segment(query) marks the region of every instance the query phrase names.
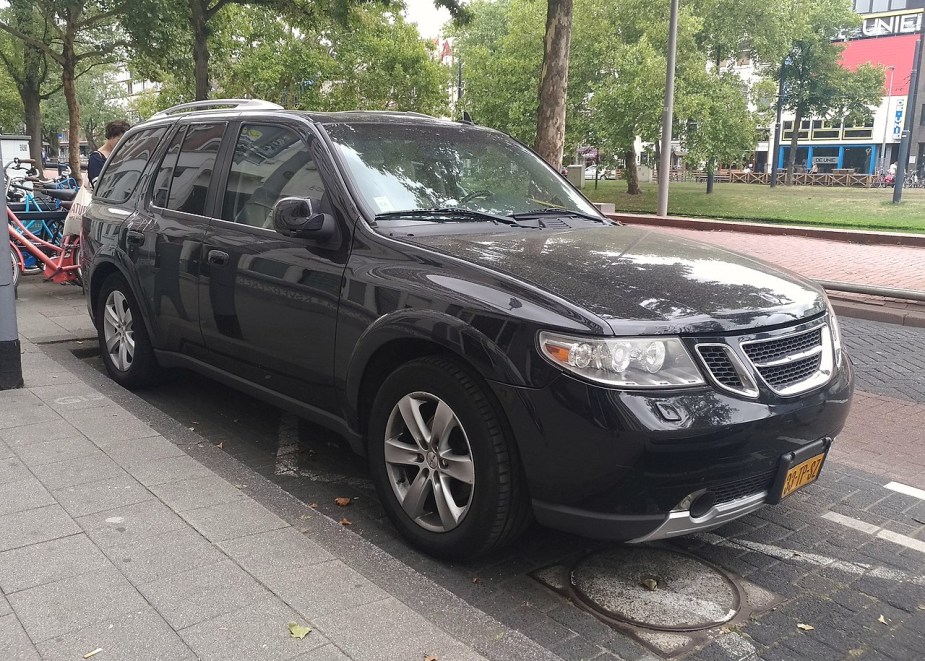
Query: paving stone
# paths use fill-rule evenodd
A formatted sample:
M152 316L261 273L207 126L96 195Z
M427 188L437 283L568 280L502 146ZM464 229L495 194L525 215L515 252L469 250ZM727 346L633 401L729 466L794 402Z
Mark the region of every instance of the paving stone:
M185 661L196 657L182 640L152 608L145 606L138 609L91 626L85 627L70 634L56 636L39 644L38 648L44 659L79 660L94 649L103 649L96 658L132 661ZM228 659L236 658L230 655Z
M28 468L16 455L0 459L0 485L11 483L30 478L34 475Z
M6 430L2 439L15 438L15 430L33 426L38 423L51 422L60 420L60 415L36 396L26 389L0 391L0 409L4 412L0 420L0 429Z
M566 661L582 661L594 659L599 657L601 653L600 647L581 637L576 636L560 643L550 649Z
M92 540L103 549L128 544L140 539L158 536L167 532L189 527L180 517L158 500L147 500L137 504L124 505L102 512L79 518L77 522Z
M8 602L0 591L0 617L6 616L12 612L11 608Z
M425 619L397 600L391 597L383 600L338 611L314 620L317 627L351 658L357 661L381 661L385 659L419 659L427 655L458 661L473 661L483 658L447 634L438 630Z
M77 458L101 454L97 447L75 431L75 436L72 437L34 443L23 447L18 451L18 455L26 465L32 468L48 464L56 463Z
M260 580L283 571L289 571L316 564L333 560L333 556L294 528L289 527L219 542L218 546L245 570Z
M15 454L4 441L0 440L0 460L6 460L4 459L15 457Z
M328 644L295 657L296 661L350 661L350 657L346 656L339 648L332 644Z
M144 486L127 475L63 488L53 492L55 499L75 518L112 509L121 505L137 503L155 498Z
M0 554L0 589L9 594L66 578L109 567L110 563L94 544L82 533L6 551Z
M184 527L159 534L155 537L141 537L127 544L107 547L103 550L107 556L136 586L163 578L220 562L226 558L216 547L190 527Z
M165 503L175 511L180 512L228 502L245 497L241 491L220 477L213 475L205 477L183 480L152 486L151 490Z
M36 643L92 625L101 623L128 612L142 610L146 607L145 600L131 584L113 566L25 590L9 596L10 603L31 639Z
M68 422L58 417L52 421L40 422L10 429L0 429L0 439L16 453L21 448L31 444L69 438L79 435L79 432Z
M130 463L128 467L131 473L139 482L149 487L169 482L212 476L213 472L194 459L185 455L155 459L148 459Z
M158 432L119 406L108 406L86 410L68 412L67 420L79 431L98 446L105 449L109 446L132 439L156 436Z
M94 450L94 454L55 463L48 463L33 467L32 471L36 476L48 489L55 491L69 487L104 481L117 478L127 478L125 471L97 448L91 444Z
M84 383L67 384L33 387L29 389L44 402L60 413L65 414L74 411L114 406L110 399Z
M274 597L184 629L179 633L202 661L225 661L230 658L239 661L260 661L268 659L290 660L314 648L329 644L328 640L319 632L314 630L301 640L291 636L287 624L293 621L306 625L302 617L282 602Z
M129 439L123 442L107 444L105 452L117 463L130 471L151 461L172 457L187 456L183 449L161 436L148 437Z
M216 542L255 534L277 529L288 527L288 523L251 499L245 498L206 507L185 511L181 515L189 524L211 541Z
M284 570L261 578L261 582L310 621L330 613L382 600L388 597L387 593L340 561L334 561L302 567L291 570Z
M176 629L182 629L233 611L269 597L270 593L229 559L221 562L163 578L140 586L140 590L161 615Z
M49 506L15 513L0 517L0 551L16 548L74 534L81 530L77 525L58 504L54 504Z
M0 618L0 659L7 661L41 661L39 654L15 615L11 614Z

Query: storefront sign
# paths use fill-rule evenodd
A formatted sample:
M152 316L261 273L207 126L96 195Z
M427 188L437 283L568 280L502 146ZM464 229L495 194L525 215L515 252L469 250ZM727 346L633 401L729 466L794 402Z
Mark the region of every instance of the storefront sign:
M900 139L902 134L904 119L904 115L905 99L899 99L896 104L895 112L893 116L893 122L892 135L894 139Z
M838 164L838 156L823 156L821 157L814 157L812 162L816 165Z
M840 35L838 40L847 40L910 34L918 33L921 27L922 9L909 12L884 13L864 17L860 28Z

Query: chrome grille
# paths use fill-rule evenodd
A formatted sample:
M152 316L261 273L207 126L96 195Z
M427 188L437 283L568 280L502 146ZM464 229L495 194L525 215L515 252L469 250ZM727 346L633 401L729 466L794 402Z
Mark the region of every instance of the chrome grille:
M821 347L822 342L821 335L823 328L819 327L811 331L779 339L758 343L744 344L743 349L747 356L755 363L766 363L776 361L789 356L802 353L817 347Z
M821 362L821 353L783 365L759 368L759 372L768 384L776 389L783 389L806 380L819 370Z
M834 350L825 318L786 329L770 331L696 344L696 352L718 388L749 397L757 397L759 377L773 392L781 396L797 395L827 383L834 372Z
M707 368L717 382L730 388L735 389L741 388L743 384L727 352L726 348L716 345L699 345L697 349Z

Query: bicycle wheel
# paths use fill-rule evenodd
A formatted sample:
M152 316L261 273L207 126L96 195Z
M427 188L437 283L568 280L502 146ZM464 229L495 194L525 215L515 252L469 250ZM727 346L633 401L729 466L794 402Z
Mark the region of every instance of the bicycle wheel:
M14 290L16 289L20 275L20 266L18 258L16 252L11 248L12 276L12 283Z

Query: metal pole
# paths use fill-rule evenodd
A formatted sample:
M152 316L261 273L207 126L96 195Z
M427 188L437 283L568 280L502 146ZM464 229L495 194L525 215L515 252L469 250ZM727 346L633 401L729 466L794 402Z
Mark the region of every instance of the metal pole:
M778 170L778 155L782 122L782 114L784 83L784 70L782 64L780 75L774 131L772 153L768 155L771 159L770 188L774 188L777 186Z
M921 66L923 39L925 39L925 14L922 15L919 39L917 40L910 79L910 85L906 112L905 125L901 138L899 154L893 189L893 204L901 203L906 165L909 155L911 134L914 124L919 73Z
M670 18L666 81L665 96L662 127L661 150L659 168L659 185L657 215L663 217L667 217L668 207L668 193L670 173L673 106L675 76L678 11L679 0L672 0Z
M880 160L879 173L882 174L885 170L886 145L887 143L888 130L890 123L890 105L891 101L895 68L895 67L891 65L887 68L890 72L890 80L889 91L887 99L883 142Z
M18 337L15 301L11 263L11 249L7 231L0 240L0 390L16 388L23 386L20 343ZM0 168L0 217L8 226L6 196L1 192L5 190L5 172Z

